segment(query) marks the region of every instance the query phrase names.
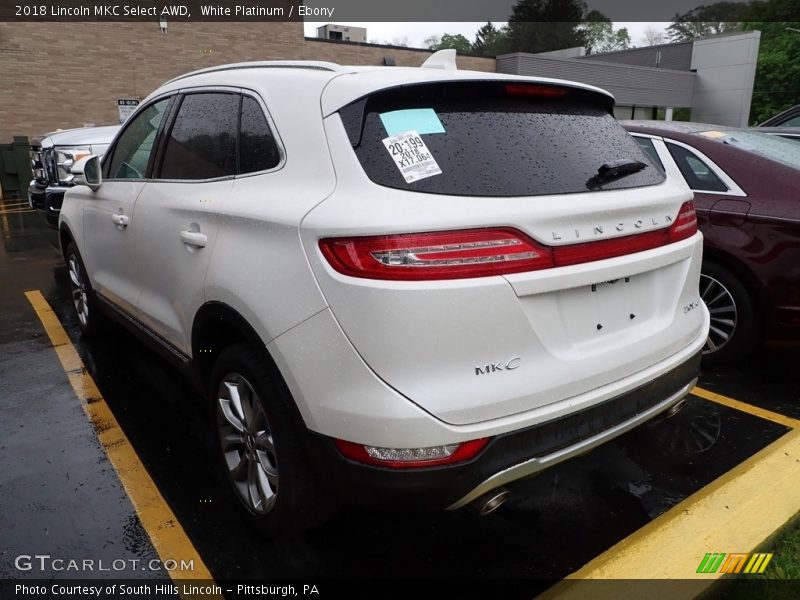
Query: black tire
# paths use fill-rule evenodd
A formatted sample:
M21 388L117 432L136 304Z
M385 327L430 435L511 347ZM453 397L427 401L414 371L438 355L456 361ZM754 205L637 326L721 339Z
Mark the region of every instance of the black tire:
M317 482L302 445L301 426L292 412L290 395L284 385L275 381L276 377L268 362L246 344L237 344L223 350L213 368L209 393L219 467L233 494L240 511L251 524L273 537L286 538L295 536L321 523L333 514L337 505L323 494ZM236 388L239 401L239 410L234 404L232 388ZM237 419L244 432L239 432L233 425ZM263 421L257 414L259 406L263 415Z
M757 315L757 307L753 298L739 277L728 269L713 262L707 261L703 264L700 282L700 295L711 313L711 327L708 340L703 350L705 363L719 363L730 362L742 359L753 353L758 348L760 340L760 322Z
M75 243L71 241L66 248L65 257L71 296L82 335L90 337L98 335L106 329L108 321L99 308L95 294L88 277L82 260Z

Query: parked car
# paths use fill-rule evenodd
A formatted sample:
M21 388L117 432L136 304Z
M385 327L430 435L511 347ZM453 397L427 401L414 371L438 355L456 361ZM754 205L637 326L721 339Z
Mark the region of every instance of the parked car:
M794 141L800 141L800 126L796 127L786 127L782 126L778 127L763 127L753 128L759 132L771 135L779 136Z
M800 144L751 129L737 129L704 124L655 121L629 121L623 123L654 161L669 174L682 178L694 192L699 225L704 235L704 258L700 289L711 314L711 328L705 351L710 358L721 360L739 359L755 351L763 339L800 340Z
M800 127L800 104L791 107L761 123L758 127Z
M33 179L29 184L28 199L30 206L44 212L48 224L57 229L58 218L65 191L73 185L73 176L70 168L81 158L92 155L102 156L121 126L89 127L52 132L33 140L30 150Z
M504 502L508 484L589 449L659 415L676 412L695 383L709 320L698 290L702 245L689 190L664 176L613 118L613 97L603 90L574 82L454 70L454 51L431 59L446 68L345 67L321 62L246 63L205 69L166 82L141 103L100 162L94 156L75 166L82 185L68 191L60 218L61 240L81 328L91 334L104 314L119 319L183 369L205 394L214 415L220 467L245 515L264 530L285 534L312 526L339 500L378 507L452 509L471 505L486 514Z

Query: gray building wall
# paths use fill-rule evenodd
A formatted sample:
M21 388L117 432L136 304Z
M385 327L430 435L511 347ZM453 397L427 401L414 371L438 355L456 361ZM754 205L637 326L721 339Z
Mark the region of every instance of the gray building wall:
M694 92L691 117L693 121L733 126L746 126L748 122L760 41L760 31L752 31L747 33L723 35L695 40L692 58L691 68L696 70L697 76Z
M607 62L639 66L687 71L691 69L692 49L692 41L679 43L658 45L606 53L593 54L582 56L584 60Z
M691 106L694 93L695 74L687 70L683 71L660 68L634 66L627 64L603 62L595 60L556 57L525 53L512 53L497 57L497 72L575 80L602 88L612 93L618 104L654 107L674 107Z

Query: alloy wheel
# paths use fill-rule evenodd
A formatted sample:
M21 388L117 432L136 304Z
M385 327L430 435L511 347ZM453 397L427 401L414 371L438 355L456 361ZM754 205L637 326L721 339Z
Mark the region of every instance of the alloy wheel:
M703 350L703 354L711 354L720 350L729 342L735 333L738 319L736 302L729 290L718 280L706 274L700 274L700 285L701 297L710 312L710 328L708 337Z
M273 436L260 400L252 385L239 373L230 373L223 378L218 389L217 418L221 447L231 480L239 498L249 510L257 514L265 514L271 511L277 499L279 475Z
M77 315L82 327L86 328L89 318L89 312L88 297L86 287L82 277L82 272L79 260L75 254L70 254L68 261L68 267L72 299Z

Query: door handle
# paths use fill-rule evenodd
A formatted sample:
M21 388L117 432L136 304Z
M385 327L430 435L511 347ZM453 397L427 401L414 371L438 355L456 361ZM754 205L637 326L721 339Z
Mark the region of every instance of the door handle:
M188 246L196 248L202 248L207 245L208 239L206 235L198 231L184 230L180 232L179 236L182 242Z
M129 222L128 216L119 213L111 214L112 221L118 228L123 229L128 226Z

